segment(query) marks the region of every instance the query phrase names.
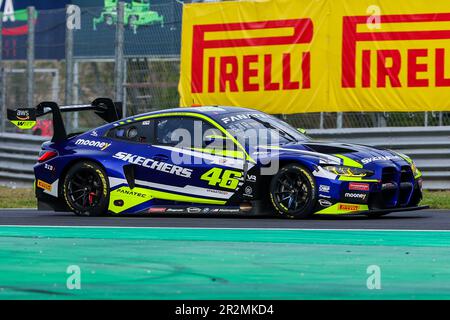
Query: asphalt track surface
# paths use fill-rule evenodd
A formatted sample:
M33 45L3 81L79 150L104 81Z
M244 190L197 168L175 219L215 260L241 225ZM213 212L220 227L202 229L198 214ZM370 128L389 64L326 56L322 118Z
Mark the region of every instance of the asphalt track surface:
M272 218L200 217L119 217L81 218L68 213L40 212L36 210L0 210L0 299L164 299L189 300L206 299L223 300L250 299L254 300L285 299L450 299L450 211L427 210L392 214L379 219L370 219L366 217L319 217L309 220L288 220ZM68 267L78 267L81 275L81 290L69 290L66 283L69 279ZM372 266L380 271L381 290L369 290L368 283Z
M164 216L141 216L111 217L78 217L70 213L60 213L31 210L0 210L0 226L66 226L95 227L170 228L199 228L240 229L245 228L268 229L320 229L387 230L450 230L450 210L429 210L395 213L376 219L363 216L319 216L306 220L294 220L269 217L222 217Z

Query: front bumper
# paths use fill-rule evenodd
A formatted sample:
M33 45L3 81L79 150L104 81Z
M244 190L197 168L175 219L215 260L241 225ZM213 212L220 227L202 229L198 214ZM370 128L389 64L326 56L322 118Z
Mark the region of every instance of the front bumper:
M358 214L363 215L370 215L368 216L375 215L380 215L398 212L403 212L416 211L428 209L431 207L427 206L416 206L414 207L395 208L387 209L380 209L358 212Z

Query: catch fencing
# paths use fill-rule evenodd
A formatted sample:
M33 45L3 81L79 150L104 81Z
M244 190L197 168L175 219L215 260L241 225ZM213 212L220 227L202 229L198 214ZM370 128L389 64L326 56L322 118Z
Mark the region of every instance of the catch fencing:
M146 7L138 7L135 1L123 3L121 7L111 7L112 1L77 1L89 4L80 6L78 22L76 7L50 10L41 10L37 13L29 8L27 11L30 17L38 15L41 21L52 21L52 23L38 24L33 29L33 19L28 19L29 32L26 43L15 46L8 41L3 41L3 59L0 59L0 104L2 108L0 131L14 133L19 131L4 120L5 109L23 106L31 107L44 100L57 100L60 104L86 103L98 97L111 97L124 102L124 114L129 115L179 106L178 84L180 69L180 56L182 3L175 0L166 1L154 0L149 3L144 1ZM450 126L450 112L390 113L324 113L282 114L277 115L296 127L308 129L408 127L425 127ZM81 114L70 116L67 120L70 131L76 131L81 127L88 127L88 121ZM47 34L56 33L59 40L51 43L44 41ZM88 6L92 3L101 3L102 5ZM137 24L136 19L145 22ZM123 19L114 18L122 15Z

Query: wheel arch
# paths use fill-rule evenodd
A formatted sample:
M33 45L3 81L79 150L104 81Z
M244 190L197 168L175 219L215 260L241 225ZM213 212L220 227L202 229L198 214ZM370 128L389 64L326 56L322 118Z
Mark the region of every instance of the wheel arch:
M259 192L259 199L262 203L262 207L266 210L269 210L272 206L270 199L270 185L273 178L279 171L282 168L288 165L293 164L297 164L305 167L313 172L316 165L313 160L309 160L296 157L284 157L279 160L279 167L276 173L269 175L260 176L261 185L262 187Z
M70 160L65 166L62 171L60 175L60 179L59 180L60 182L58 186L58 198L62 199L60 198L64 195L62 193L64 185L64 181L69 170L76 164L84 161L88 162L92 162L98 165L106 172L107 172L105 167L101 162L96 159L94 159L87 157L77 157L77 158Z
M270 190L270 182L273 177L278 173L280 169L288 165L295 164L300 165L305 167L312 172L313 172L317 164L314 163L314 161L300 158L296 157L290 157L286 158L283 158L279 160L279 167L277 172L271 175L260 176L263 183L262 185L265 187L263 189L265 193Z

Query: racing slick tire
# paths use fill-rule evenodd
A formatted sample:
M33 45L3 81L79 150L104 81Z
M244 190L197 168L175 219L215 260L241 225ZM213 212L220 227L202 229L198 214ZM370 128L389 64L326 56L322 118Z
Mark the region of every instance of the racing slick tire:
M62 191L64 200L69 209L79 216L98 216L107 214L109 199L109 187L107 178L105 171L96 163L88 161L83 161L77 163L70 168L65 176Z
M282 168L272 179L270 186L270 197L273 207L281 216L291 218L308 218L313 214L317 201L317 190L314 177L308 169L298 164L291 164Z

